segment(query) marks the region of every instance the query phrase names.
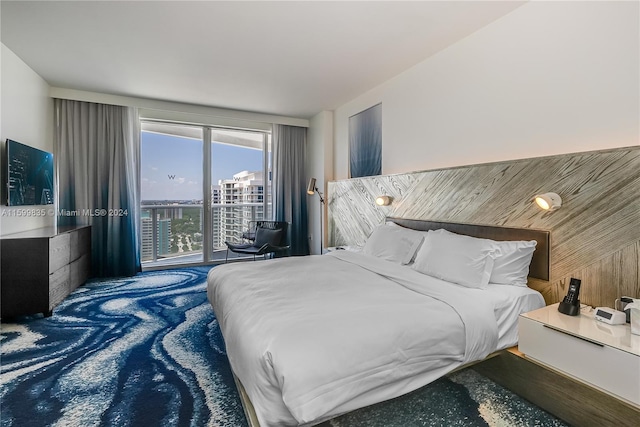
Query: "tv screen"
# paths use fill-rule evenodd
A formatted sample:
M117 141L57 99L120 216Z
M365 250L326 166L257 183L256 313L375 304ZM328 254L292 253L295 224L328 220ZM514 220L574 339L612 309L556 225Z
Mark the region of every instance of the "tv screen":
M41 205L54 204L53 173L53 154L7 139L6 150L8 181L7 179L8 206Z

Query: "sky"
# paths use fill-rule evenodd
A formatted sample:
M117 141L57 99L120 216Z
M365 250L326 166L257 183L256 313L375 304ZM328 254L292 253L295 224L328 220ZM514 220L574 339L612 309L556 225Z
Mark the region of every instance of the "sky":
M202 185L203 181L202 160L202 141L192 139L147 132L141 132L141 200L203 200ZM220 179L231 179L233 175L244 170L259 171L263 169L262 150L231 146L226 144L214 143L212 147L212 184L217 184Z

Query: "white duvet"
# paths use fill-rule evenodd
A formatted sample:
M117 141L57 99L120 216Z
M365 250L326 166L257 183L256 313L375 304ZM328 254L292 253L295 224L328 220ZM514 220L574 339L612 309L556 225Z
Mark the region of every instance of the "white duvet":
M337 251L326 255L288 258L248 263L227 264L211 269L208 278L208 296L221 327L232 369L243 385L254 407L261 426L310 425L370 404L389 399L419 388L463 364L483 358L499 348L498 317L510 317L513 310L505 310L505 295L500 292L466 288L424 275L409 268L363 254L347 251ZM537 292L536 307L545 304Z

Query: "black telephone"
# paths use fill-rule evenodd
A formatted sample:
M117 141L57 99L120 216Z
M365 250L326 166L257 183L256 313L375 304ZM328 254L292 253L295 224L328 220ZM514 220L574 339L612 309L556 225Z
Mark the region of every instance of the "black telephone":
M579 290L580 290L581 280L579 279L571 278L568 293L560 303L558 307L558 311L564 314L572 316L578 315L580 311Z

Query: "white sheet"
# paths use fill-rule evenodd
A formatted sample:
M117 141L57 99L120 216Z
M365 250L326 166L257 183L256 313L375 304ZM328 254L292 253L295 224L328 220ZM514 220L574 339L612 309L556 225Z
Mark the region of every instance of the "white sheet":
M545 302L543 296L538 292L532 289L524 287L499 284L489 284L485 291L494 295L495 299L494 301L495 307L494 312L498 327L498 344L497 349L505 349L514 346L518 343L518 318L520 314L538 309L545 306Z
M221 326L231 366L245 388L262 426L311 424L360 407L401 395L428 383L467 362L481 359L499 347L497 318L507 320L512 314L504 303L504 292L465 288L424 275L409 268L351 251L338 251L324 255L222 265L211 270L208 280L208 296Z

